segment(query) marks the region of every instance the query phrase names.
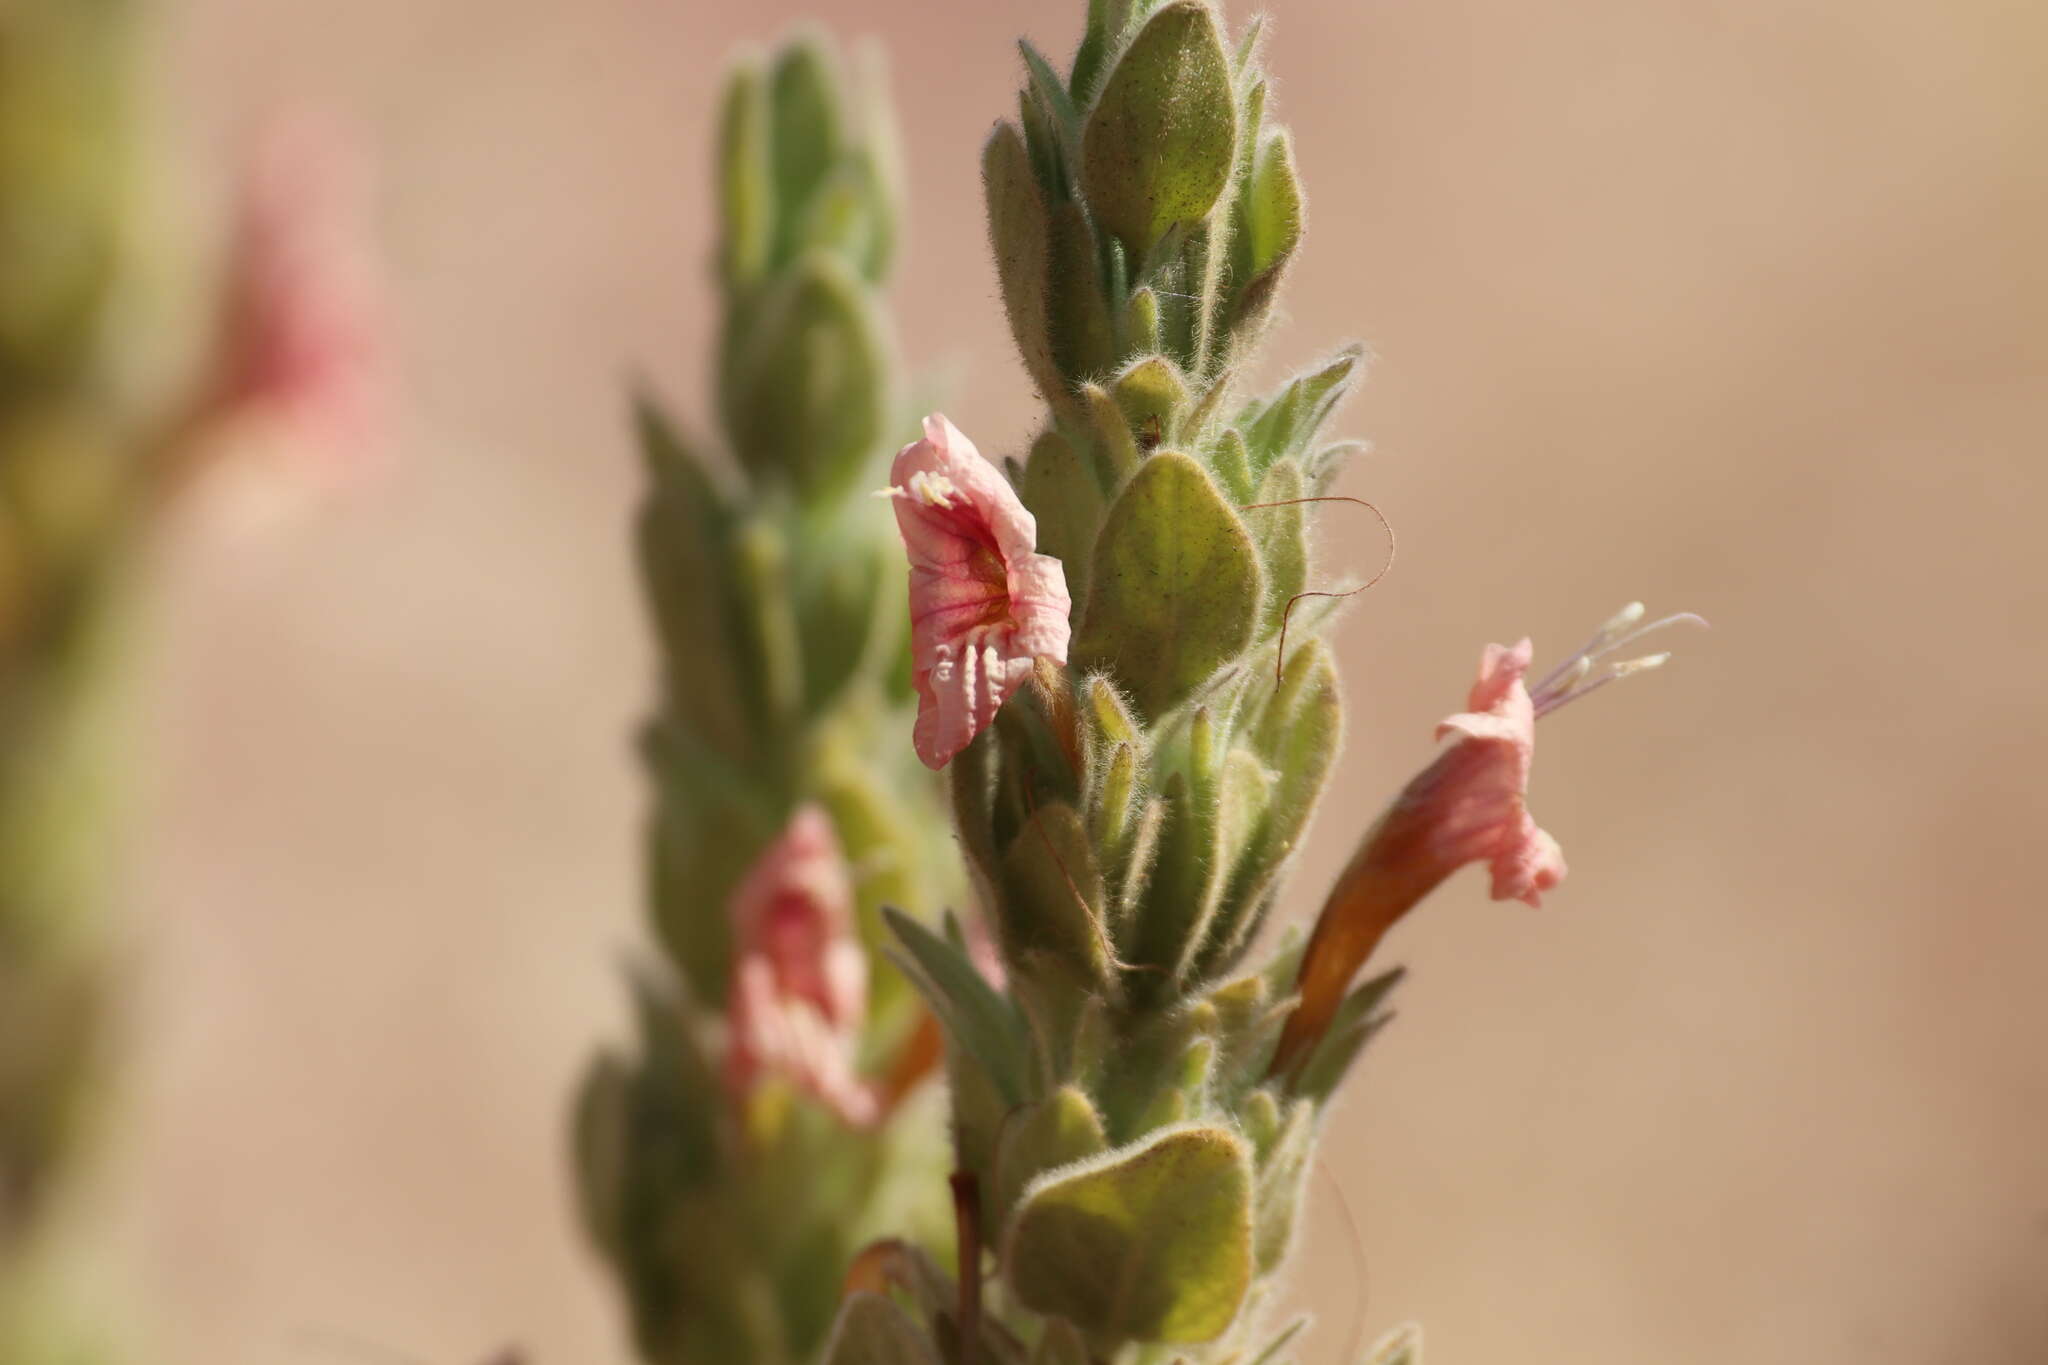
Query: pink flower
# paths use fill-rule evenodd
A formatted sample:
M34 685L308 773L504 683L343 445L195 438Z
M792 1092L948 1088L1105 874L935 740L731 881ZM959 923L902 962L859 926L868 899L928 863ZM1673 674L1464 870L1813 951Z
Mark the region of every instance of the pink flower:
M810 804L798 810L781 836L765 850L731 897L729 908L735 939L733 978L728 1000L727 1082L735 1095L749 1094L764 1076L777 1075L836 1110L850 1123L867 1123L876 1116L876 1096L854 1071L854 1051L865 1017L868 966L865 955L853 936L853 891L849 869L829 820L820 808Z
M1448 716L1436 729L1438 739L1455 739L1403 791L1372 826L1331 892L1304 956L1298 982L1300 1003L1286 1025L1272 1065L1279 1073L1304 1056L1327 1028L1353 976L1388 930L1451 874L1469 863L1485 862L1490 869L1492 898L1540 905L1542 894L1561 883L1567 868L1558 842L1538 826L1525 804L1538 717L1621 678L1662 665L1668 653L1600 665L1600 659L1651 631L1699 617L1681 613L1642 626L1643 607L1636 602L1613 617L1588 643L1531 689L1524 681L1534 650L1526 637L1512 647L1486 645L1465 711Z
M262 131L243 180L222 305L222 333L211 382L197 424L204 444L280 446L298 465L330 480L356 470L380 453L388 419L390 357L377 266L369 245L367 166L347 133L302 115L277 121Z
M925 438L900 450L892 465L890 490L909 561L914 679L920 701L912 740L919 757L929 768L942 768L991 722L1002 705L1030 676L1037 657L1066 663L1071 603L1060 561L1035 552L1036 523L1000 472L941 414L924 419Z

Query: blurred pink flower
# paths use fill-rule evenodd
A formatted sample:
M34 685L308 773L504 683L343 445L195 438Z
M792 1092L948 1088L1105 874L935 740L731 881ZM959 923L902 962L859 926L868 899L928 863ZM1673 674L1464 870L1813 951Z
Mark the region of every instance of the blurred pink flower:
M1036 523L1000 472L940 413L924 419L925 438L901 449L892 464L890 494L909 559L914 679L920 701L912 739L918 756L929 768L941 768L967 746L1031 674L1037 657L1066 663L1071 603L1060 561L1035 552Z
M1608 655L1650 632L1681 621L1702 622L1685 612L1644 625L1642 604L1632 603L1604 625L1586 645L1531 688L1524 680L1534 651L1526 638L1511 647L1486 645L1465 711L1449 716L1437 726L1437 738L1455 740L1407 785L1367 833L1324 904L1297 977L1300 1002L1282 1034L1272 1068L1282 1072L1305 1054L1328 1026L1352 978L1390 928L1450 875L1470 862L1489 864L1492 898L1540 905L1542 894L1562 882L1567 866L1557 841L1538 826L1525 804L1538 717L1623 677L1663 665L1668 653L1602 664Z
M867 960L853 933L854 898L850 872L828 817L818 806L800 807L778 839L765 850L732 895L729 907L735 942L733 977L728 1002L727 1081L734 1094L748 1094L764 1076L777 1074L855 1123L872 1122L878 1105L872 1090L854 1073L853 1054L866 1015Z
M368 161L346 129L301 113L276 119L261 130L242 180L221 305L222 329L212 376L197 423L202 444L277 446L302 471L322 482L344 481L381 455L388 431L392 368L378 265L370 242Z

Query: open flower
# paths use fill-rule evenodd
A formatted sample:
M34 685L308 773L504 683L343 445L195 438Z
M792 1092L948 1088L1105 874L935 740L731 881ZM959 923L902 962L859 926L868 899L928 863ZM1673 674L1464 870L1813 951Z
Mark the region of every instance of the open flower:
M729 907L735 938L733 977L728 999L727 1083L734 1095L746 1095L767 1075L778 1076L836 1110L851 1123L867 1123L876 1115L876 1097L856 1073L852 1057L866 1014L867 960L853 934L853 891L849 869L828 817L815 805L798 809L783 833L764 852L732 895Z
M1298 982L1300 1002L1283 1032L1272 1067L1281 1073L1305 1056L1329 1025L1353 976L1396 922L1455 871L1469 863L1485 862L1490 869L1492 898L1540 905L1542 894L1561 883L1567 868L1558 841L1539 827L1525 804L1538 717L1625 676L1661 666L1670 656L1661 653L1614 663L1600 661L1654 629L1700 617L1681 613L1643 625L1644 607L1634 602L1604 625L1589 642L1532 688L1524 681L1533 653L1531 641L1486 646L1464 711L1448 716L1437 728L1437 738L1454 740L1409 783L1369 830L1327 900L1304 956Z
M912 740L920 759L932 769L943 767L993 720L1000 707L1031 675L1035 658L1066 663L1071 602L1060 561L1035 552L1036 523L1000 472L940 413L924 419L925 438L903 448L894 459L889 490L909 560L914 680L920 701Z

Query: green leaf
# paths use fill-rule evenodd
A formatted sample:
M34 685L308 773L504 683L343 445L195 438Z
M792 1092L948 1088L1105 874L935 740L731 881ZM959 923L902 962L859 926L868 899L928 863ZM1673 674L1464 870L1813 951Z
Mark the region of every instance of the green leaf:
M1298 501L1307 496L1299 465L1291 460L1279 460L1270 467L1250 503L1261 505L1244 513L1259 549L1267 589L1260 635L1277 634L1289 602L1306 587L1309 558L1308 535L1308 504Z
M1342 744L1342 714L1334 663L1325 643L1313 639L1292 650L1279 688L1267 703L1252 734L1255 748L1275 777L1263 817L1250 839L1223 895L1218 921L1233 927L1206 943L1196 969L1198 976L1224 971L1256 932L1290 858L1307 827Z
M982 174L991 244L1010 330L1027 370L1044 400L1058 408L1070 395L1054 356L1048 307L1050 247L1050 229L1047 211L1023 137L1015 125L1002 123L982 149Z
M1206 217L1228 183L1234 165L1236 111L1229 58L1210 9L1194 0L1177 0L1157 11L1122 53L1088 119L1083 136L1083 184L1098 222L1122 241L1132 260L1141 262L1170 227Z
M1245 1142L1226 1128L1190 1127L1159 1133L1075 1167L1049 1173L1032 1183L1012 1221L1004 1263L1021 1302L1034 1310L1067 1319L1097 1339L1160 1342L1212 1341L1230 1329L1252 1277L1251 1166Z
M1346 1076L1367 1043L1392 1020L1393 1014L1378 1009L1405 974L1405 968L1397 967L1373 977L1353 989L1340 1004L1322 1038L1308 1058L1292 1086L1294 1092L1318 1104L1326 1102Z
M1102 1153L1108 1146L1101 1116L1084 1091L1069 1083L1013 1115L998 1143L990 1226L1001 1230L1028 1183L1043 1173Z
M1302 454L1318 430L1344 396L1363 359L1363 347L1349 346L1320 368L1293 381L1266 406L1241 416L1255 474L1262 476L1266 468L1279 459Z
M940 1357L924 1331L892 1299L866 1290L853 1292L842 1303L822 1357L823 1365L940 1365Z
M759 280L766 271L774 248L776 212L767 80L758 60L747 58L736 64L728 80L720 120L717 183L721 214L720 263L728 289L746 288Z
M813 250L766 286L757 306L736 315L724 360L722 412L736 452L747 470L788 479L807 502L823 505L845 494L876 447L891 400L887 351L870 294L846 262L830 252Z
M1242 350L1261 329L1275 299L1281 276L1298 248L1305 231L1304 204L1289 135L1282 130L1263 138L1239 187L1233 206L1229 272L1233 293L1226 318L1235 349Z
M1059 135L1061 149L1068 165L1079 165L1080 116L1066 87L1047 61L1028 40L1020 38L1018 44L1029 74L1030 88L1052 119Z
M1161 716L1251 643L1263 592L1261 573L1249 533L1203 469L1185 454L1163 451L1147 459L1112 505L1096 544L1086 612L1074 652L1078 668L1108 672L1150 719Z
M1261 1275L1270 1274L1279 1267L1291 1245L1303 1189L1314 1154L1315 1104L1301 1099L1289 1106L1284 1124L1259 1163L1254 1199L1255 1247L1256 1262Z
M883 915L900 948L890 955L920 989L954 1047L973 1060L1007 1105L1019 1104L1026 1096L1027 1056L1020 1021L1010 1004L990 986L963 950L894 907L885 907Z
M1015 961L1030 953L1045 953L1071 966L1086 983L1107 983L1110 974L1108 944L1104 925L1105 885L1083 822L1073 807L1061 801L1039 806L1013 840L1003 856L998 904L1006 960Z
M1062 561L1070 594L1084 600L1091 548L1105 511L1105 501L1097 478L1064 435L1055 429L1045 431L1034 441L1019 489L1021 498L1036 520L1038 550Z
M1052 211L1049 222L1049 255L1051 272L1048 297L1050 335L1055 365L1069 384L1105 373L1116 363L1116 348L1109 308L1100 283L1094 234L1079 203L1068 199Z

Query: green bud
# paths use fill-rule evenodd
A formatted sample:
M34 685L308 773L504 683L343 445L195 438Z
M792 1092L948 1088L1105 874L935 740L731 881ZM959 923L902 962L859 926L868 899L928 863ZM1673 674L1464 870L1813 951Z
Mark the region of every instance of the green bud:
M767 81L772 133L770 157L783 246L778 259L792 257L795 234L813 198L835 166L845 141L842 110L844 102L832 55L822 40L808 36L785 45L778 54Z
M1078 667L1108 672L1128 691L1145 715L1157 719L1250 644L1263 594L1261 571L1249 533L1203 469L1185 454L1164 451L1149 458L1112 505L1096 544L1087 603L1074 650Z
M1029 1182L1046 1172L1102 1153L1108 1145L1101 1117L1083 1090L1066 1084L1035 1104L1027 1106L1012 1117L998 1143L991 1205L987 1210L990 1228L1002 1229L1007 1224L1009 1214Z
M767 80L758 58L748 57L737 63L727 83L719 130L718 194L721 214L720 266L728 290L750 288L766 274L775 244L776 207Z
M1106 983L1110 976L1108 943L1104 925L1105 890L1094 849L1077 811L1063 801L1038 807L1005 852L1000 875L1002 892L997 905L1006 959L1014 964L1037 952L1067 964L1087 983Z
M1154 13L1118 60L1088 118L1083 136L1083 183L1097 220L1122 242L1132 261L1143 261L1171 227L1205 218L1227 185L1235 160L1235 111L1229 60L1211 10L1195 0L1177 0Z
M1253 1265L1250 1154L1243 1140L1225 1128L1187 1127L1156 1134L1075 1167L1054 1171L1032 1182L1011 1222L1003 1264L1020 1301L1035 1311L1067 1319L1098 1341L1203 1342L1227 1332L1250 1285Z
M1315 1104L1299 1099L1288 1107L1283 1127L1266 1146L1259 1163L1254 1196L1255 1254L1260 1275L1272 1273L1284 1260L1291 1243L1301 1197L1314 1152Z
M1240 505L1254 500L1255 485L1247 445L1241 432L1233 426L1225 430L1212 461L1212 470L1229 498Z
M1262 1088L1251 1091L1239 1108L1238 1119L1241 1130L1254 1145L1256 1160L1262 1163L1266 1160L1281 1132L1282 1116L1278 1102L1270 1091Z
M828 252L812 251L766 285L757 304L735 312L723 362L721 404L725 424L742 465L757 475L768 474L789 480L809 502L826 505L846 493L875 449L891 404L887 355L881 321L867 289L843 260Z
M1113 490L1124 485L1138 466L1141 455L1132 433L1115 401L1106 389L1094 383L1084 383L1080 389L1086 424L1106 484Z
M1147 284L1131 292L1125 305L1121 319L1121 352L1126 355L1156 352L1162 345L1162 326L1160 302L1157 293Z
M1135 361L1124 370L1112 386L1112 393L1131 430L1138 433L1141 442L1148 438L1153 446L1177 438L1181 430L1181 420L1191 403L1187 384L1172 361L1161 355L1151 355Z

